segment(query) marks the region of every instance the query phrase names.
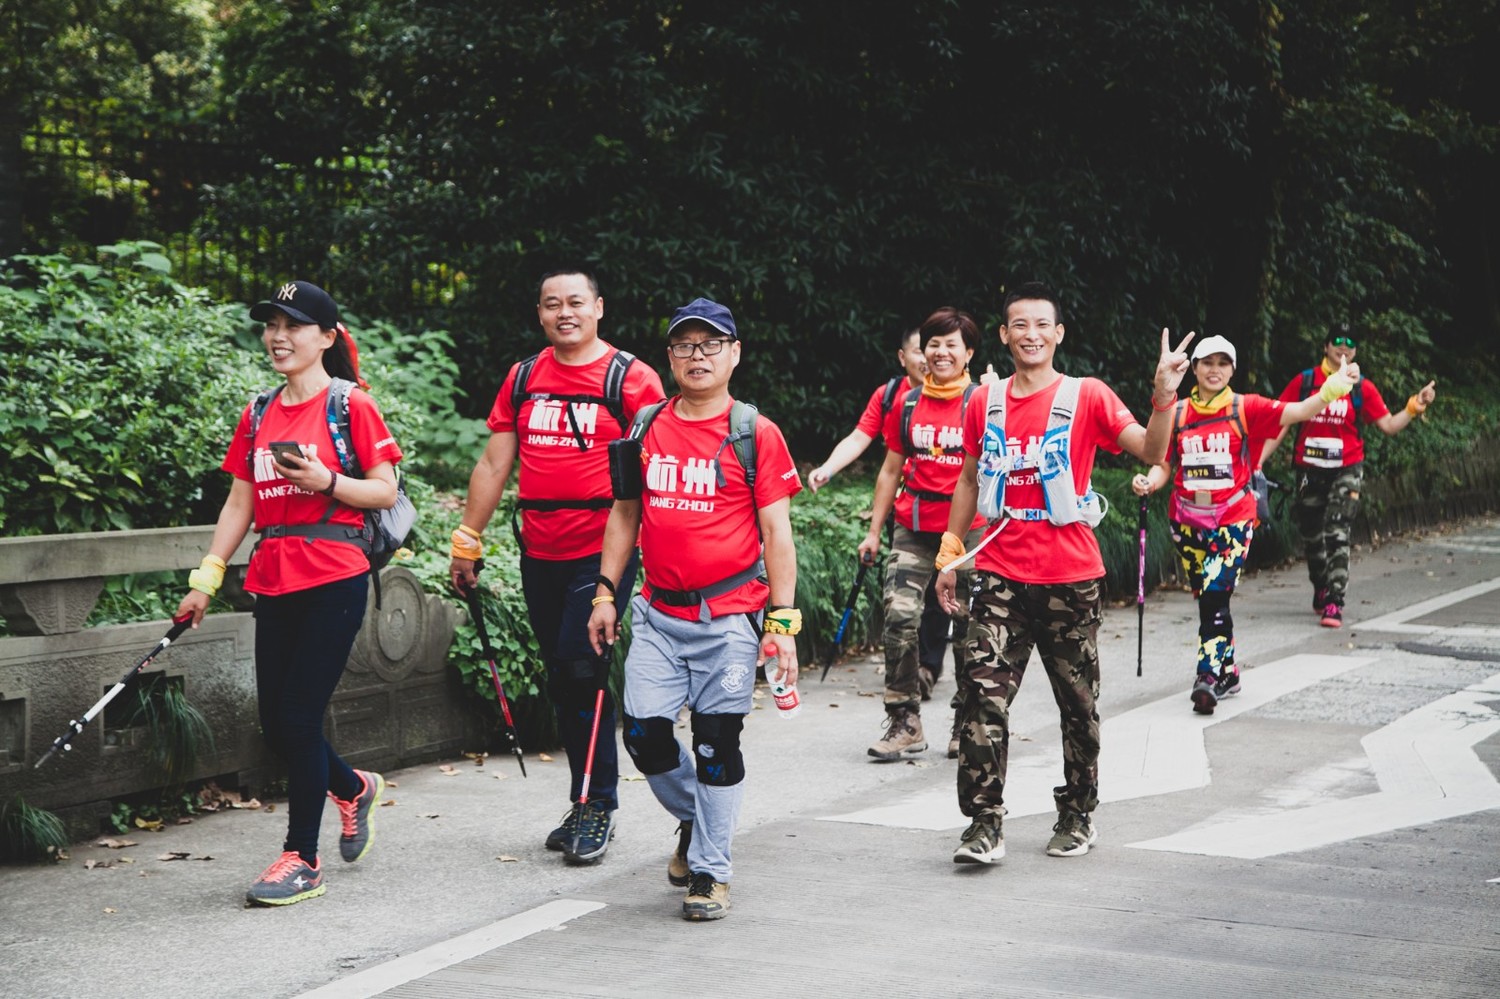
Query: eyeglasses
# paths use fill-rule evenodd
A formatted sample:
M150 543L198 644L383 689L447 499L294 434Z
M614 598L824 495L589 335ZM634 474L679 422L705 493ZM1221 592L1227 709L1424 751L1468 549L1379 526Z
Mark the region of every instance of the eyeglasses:
M1335 336L1330 339L1330 344L1339 347L1345 347L1351 349L1357 349L1357 342L1355 338L1347 336Z
M668 348L672 356L679 359L688 359L692 357L695 351L699 351L706 357L715 355L721 352L730 341L726 338L712 338L694 342L680 342L668 344Z

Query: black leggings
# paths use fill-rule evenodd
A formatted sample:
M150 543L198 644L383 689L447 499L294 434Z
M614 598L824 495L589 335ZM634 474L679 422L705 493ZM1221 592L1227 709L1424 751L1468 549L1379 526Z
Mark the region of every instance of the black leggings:
M280 596L258 596L255 606L255 663L260 721L265 742L286 764L288 785L288 829L284 850L299 852L307 862L314 863L326 793L330 790L346 801L360 793L363 783L323 736L324 714L339 681L363 619L367 603L368 573L347 579Z

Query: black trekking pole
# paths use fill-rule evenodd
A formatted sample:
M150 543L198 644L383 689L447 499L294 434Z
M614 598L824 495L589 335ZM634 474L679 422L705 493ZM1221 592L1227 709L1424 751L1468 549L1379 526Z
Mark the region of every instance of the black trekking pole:
M605 689L608 679L608 663L602 663L599 684L596 695L591 734L584 765L578 805L580 817L587 803L599 731ZM576 857L579 847L582 829L581 823L575 823L573 839L571 845L571 853Z
M122 691L130 680L150 663L188 628L192 620L190 611L179 618L174 618L172 627L156 646L129 670L79 719L70 720L67 732L57 738L48 750L35 764L34 769L39 768L60 750L66 752L72 749L71 741L81 733L87 724L101 712L110 701Z
M1138 589L1137 596L1138 618L1138 651L1137 676L1142 675L1145 594L1144 590L1146 554L1148 496L1140 497L1138 524L1139 530Z
M484 618L477 585L468 588L465 593L471 617L475 624L489 669L506 728L506 740L519 763L523 778L527 777L523 754L508 702L503 689L495 659L495 652L490 642ZM475 560L476 574L482 566L482 560Z
M826 676L841 645L842 640L853 613L867 573L874 560L867 562L861 561L842 614L838 628L826 656L820 682L826 681Z

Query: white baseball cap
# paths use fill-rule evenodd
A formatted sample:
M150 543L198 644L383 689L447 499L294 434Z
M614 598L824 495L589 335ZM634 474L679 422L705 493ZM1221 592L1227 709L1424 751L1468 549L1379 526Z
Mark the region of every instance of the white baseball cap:
M1191 360L1195 361L1203 357L1216 353L1222 353L1227 355L1232 366L1237 367L1237 357L1235 347L1226 337L1215 335L1203 339L1195 346L1191 355Z

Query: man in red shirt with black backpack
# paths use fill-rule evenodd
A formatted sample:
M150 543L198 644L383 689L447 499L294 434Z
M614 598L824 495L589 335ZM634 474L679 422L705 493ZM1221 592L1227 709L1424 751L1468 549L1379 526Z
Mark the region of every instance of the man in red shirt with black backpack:
M615 707L606 687L610 658L594 654L585 631L611 502L607 444L623 437L637 411L665 397L656 371L598 338L604 303L593 275L580 271L556 271L543 276L539 289L538 316L550 346L512 367L498 393L487 424L493 435L471 475L464 515L453 537L451 576L454 587L464 593L476 584L475 562L484 554L480 533L495 512L512 469L519 458L518 525L512 524L521 553L522 582L530 619L547 670L548 687L571 770L570 809L545 841L546 848L561 851L569 863L590 864L602 859L613 834L618 778ZM579 804L600 686L605 689L587 801ZM623 593L631 592L637 561L633 554L618 576Z

